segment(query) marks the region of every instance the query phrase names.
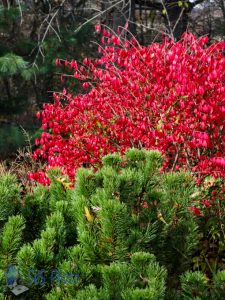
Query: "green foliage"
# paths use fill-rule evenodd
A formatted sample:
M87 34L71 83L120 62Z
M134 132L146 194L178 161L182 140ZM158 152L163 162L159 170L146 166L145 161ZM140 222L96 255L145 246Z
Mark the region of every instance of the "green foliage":
M52 181L51 187L36 186L32 192L21 199L19 187L14 176L8 174L0 177L0 192L3 210L2 227L0 235L0 287L3 297L11 293L5 282L4 273L9 265L15 265L18 272L18 282L28 287L27 298L32 299L102 299L133 300L190 299L213 299L218 300L224 298L225 272L216 266L210 276L202 270L194 271L193 257L198 253L203 233L201 229L207 230L189 210L193 200L193 194L201 195L201 191L195 184L191 174L181 172L164 174L160 172L162 158L160 152L131 149L122 156L115 154L104 157L102 168L97 172L83 168L78 171L75 188L70 184L66 176L61 176L58 168L48 171Z
M14 175L8 174L4 174L4 175L0 177L0 225L3 222L7 221L8 217L9 217L16 213L19 208L20 204L20 191L21 191L20 187L17 183L16 177Z
M225 297L225 292L224 288L225 284L225 271L223 270L224 271L220 271L214 274L213 279L214 289L212 289L212 299L216 299L217 300L221 299L221 296Z
M17 265L20 272L20 276L24 279L25 284L29 285L33 283L33 282L29 280L29 276L32 269L33 270L35 267L35 253L33 248L28 244L27 245L23 245L17 255Z
M2 5L0 5L0 26L3 26L1 27L6 28L10 25L12 21L16 21L20 14L20 11L18 6L15 7L11 6L10 6L6 8Z
M181 276L181 285L184 292L184 299L208 299L209 293L208 295L207 282L208 280L206 276L200 272L187 272Z
M1 57L0 58L0 74L3 76L9 76L17 74L23 71L27 68L27 62L21 57L12 53L9 53Z
M224 234L225 212L225 207L224 202L225 198L224 187L224 179L220 178L216 179L216 180L211 177L207 177L201 184L200 191L194 194L193 200L196 206L200 206L204 218L200 217L201 223L201 230L199 236L200 241L196 252L193 258L193 269L197 271L201 271L212 276L219 270L224 270L224 260L225 238ZM208 202L207 207L204 204L201 199Z
M0 260L0 268L4 269L11 264L15 263L15 256L17 252L18 251L22 241L22 232L25 226L23 217L18 215L17 216L13 216L9 217L8 221L4 226L1 235L1 239Z
M25 146L25 138L21 130L18 126L7 124L2 124L4 125L0 125L0 135L1 139L0 140L0 156L3 158L8 157L9 153L15 152L18 147L22 147ZM2 107L1 102L0 104L0 110ZM5 108L5 103L3 105ZM11 109L13 109L12 106Z
M27 195L24 201L26 203L25 204L22 209L22 213L26 220L27 225L25 229L26 240L31 241L35 239L38 235L41 229L43 229L46 219L46 218L49 213L49 194L43 186L38 186L38 187L34 189L32 194ZM32 230L29 229L32 228Z

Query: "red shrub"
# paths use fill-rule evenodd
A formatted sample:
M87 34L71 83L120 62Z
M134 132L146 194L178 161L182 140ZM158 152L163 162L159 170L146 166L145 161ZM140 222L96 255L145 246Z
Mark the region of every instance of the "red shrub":
M223 54L225 47L225 42L219 42L207 47L207 37L198 39L191 34L185 34L182 40L176 43L167 39L162 43L155 43L148 46L139 46L136 42L120 41L119 37L111 35L104 28L102 43L107 43L98 49L102 57L93 61L85 57L82 66L78 66L77 61L64 62L74 70L74 77L84 81L83 88L91 88L89 92L74 97L64 89L61 95L54 94L55 104L45 104L41 114L42 122L42 127L45 131L36 143L41 146L35 151L34 156L46 158L49 166L61 166L66 174L73 178L77 168L84 163L97 166L102 156L110 152L118 151L123 152L130 147L143 147L147 149L158 149L165 154L165 161L164 168L177 169L186 167L202 175L210 174L216 176L225 176L225 58Z

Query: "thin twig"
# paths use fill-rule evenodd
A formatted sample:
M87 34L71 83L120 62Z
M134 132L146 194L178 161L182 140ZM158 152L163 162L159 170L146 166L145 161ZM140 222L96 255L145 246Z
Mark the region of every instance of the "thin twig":
M60 5L58 9L56 10L48 24L48 25L43 36L39 45L38 50L36 55L32 66L35 65L33 64L37 62L36 61L39 55L40 52L41 54L41 46L45 39L49 30L54 19L57 15L59 11L63 5L65 1L66 0L63 0L63 1Z
M102 11L96 15L89 19L85 22L80 25L74 32L75 33L77 33L81 28L94 20L102 15L106 12L110 10L119 4L123 2L124 2L124 0L120 0L103 11Z

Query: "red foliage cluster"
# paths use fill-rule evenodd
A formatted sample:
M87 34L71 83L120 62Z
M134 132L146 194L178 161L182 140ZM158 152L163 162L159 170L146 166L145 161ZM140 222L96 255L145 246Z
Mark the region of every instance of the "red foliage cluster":
M44 109L41 113L43 133L36 143L39 147L34 154L35 158L41 157L47 160L49 166L59 166L73 179L77 168L84 164L98 166L102 156L110 152L120 151L122 154L128 147L134 147L160 150L165 156L164 169L174 169L187 168L201 175L225 176L225 57L223 53L225 49L225 42L220 42L207 46L207 37L198 38L186 32L181 41L175 42L165 39L163 43L155 43L148 46L139 46L136 41L121 41L120 36L112 35L107 30L102 29L102 46L99 46L100 58L93 60L85 58L81 66L75 61L67 61L57 60L57 64L65 64L73 70L74 77L83 81L83 89L90 89L85 93L74 96L64 89L62 94L54 94L54 104L45 104Z

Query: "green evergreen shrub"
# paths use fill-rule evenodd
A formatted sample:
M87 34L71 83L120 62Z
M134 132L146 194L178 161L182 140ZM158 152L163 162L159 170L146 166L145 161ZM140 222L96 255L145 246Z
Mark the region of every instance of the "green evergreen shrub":
M19 208L20 204L19 205L21 187L20 189L20 187L17 183L16 177L10 174L5 174L1 176L0 185L0 225L4 223L8 218L8 217L13 215Z
M201 269L196 271L193 260L201 244L203 216L199 220L189 209L193 202L193 194L200 193L189 173L161 173L160 169L163 158L159 152L129 149L122 158L119 154L106 155L103 160L103 167L98 171L82 168L78 171L75 187L72 187L67 177L63 177L57 169L49 172L52 182L50 187L37 186L31 193L22 197L14 176L8 174L0 177L1 204L4 210L0 238L0 297L10 297L12 290L7 285L7 267L13 264L19 272L16 277L17 283L30 288L26 293L28 299L76 299L80 300L87 299L146 300L175 299L224 299L225 272L217 267L210 275Z

